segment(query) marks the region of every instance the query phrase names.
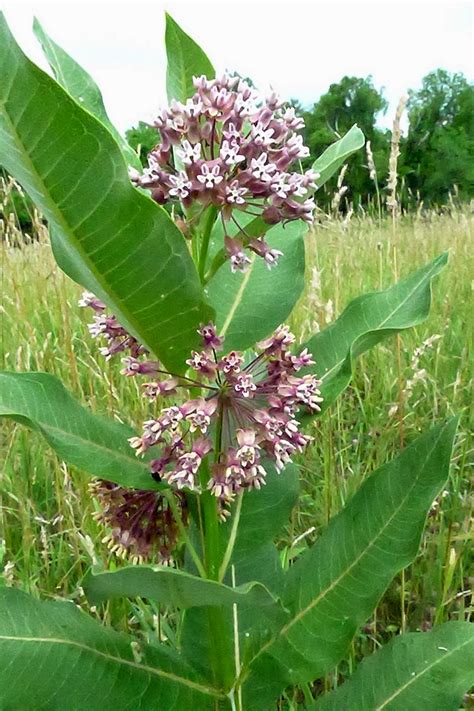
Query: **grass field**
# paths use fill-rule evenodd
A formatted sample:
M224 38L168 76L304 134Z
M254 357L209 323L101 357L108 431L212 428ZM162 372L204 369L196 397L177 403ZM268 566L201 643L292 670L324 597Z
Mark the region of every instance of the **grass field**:
M423 629L447 619L468 618L472 611L470 593L474 580L469 560L470 512L472 505L468 465L470 457L469 411L472 395L471 287L472 217L459 209L446 214L402 218L395 224L354 218L349 225L334 221L326 223L307 238L308 276L306 291L290 321L300 339L334 319L351 299L364 292L384 288L443 251L450 250L450 266L435 283L432 313L423 325L375 348L357 362L352 385L339 401L313 428L315 443L301 462L303 494L280 545L285 561L318 536L328 519L336 513L370 473L423 431L454 412L462 415L449 482L431 511L417 560L397 577L354 644L350 660L337 670L345 675L359 658L401 629ZM2 461L0 537L3 541L4 579L11 584L45 597L64 595L87 607L80 585L82 577L95 560L116 564L102 540L104 533L93 520L94 503L89 496L87 476L60 463L39 436L18 425L7 424L2 427L1 454ZM2 369L43 371L57 375L77 397L96 411L140 425L146 413L136 383L119 375L118 363L105 364L86 328L88 317L76 306L80 290L56 268L45 236L21 250L2 244L3 302L1 317ZM110 604L104 615L118 628L138 627L151 636L167 622L140 601ZM335 684L335 673L325 679L326 686Z

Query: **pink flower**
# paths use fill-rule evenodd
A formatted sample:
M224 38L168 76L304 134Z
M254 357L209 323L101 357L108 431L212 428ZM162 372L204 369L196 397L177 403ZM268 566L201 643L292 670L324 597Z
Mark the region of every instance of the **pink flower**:
M148 166L141 175L135 171L129 175L134 184L150 190L153 198L161 204L171 200L181 202L186 209L194 201L205 205L212 204L220 210L224 221L232 220L243 231L237 220L240 211L258 213L270 224L298 219L311 223L314 206L309 196L316 188L316 174L311 170L301 173L297 162L309 155L300 132L305 124L292 107L286 107L274 92L265 99L244 81L237 77L225 74L217 79L209 80L202 76L194 79L195 93L184 104L174 101L157 116L155 124L161 140L149 156ZM229 255L232 271L242 271L248 263L243 253L248 247L247 241L238 252ZM276 265L275 254L270 251L261 255L269 266Z

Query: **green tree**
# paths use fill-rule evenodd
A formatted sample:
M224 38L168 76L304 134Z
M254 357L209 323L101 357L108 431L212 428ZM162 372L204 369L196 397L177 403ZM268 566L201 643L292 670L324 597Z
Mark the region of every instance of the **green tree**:
M319 155L336 139L348 131L356 122L364 133L366 139L370 140L377 171L385 172L388 160L389 142L389 132L376 127L377 116L386 110L388 104L381 92L374 87L372 77L361 78L344 76L339 83L331 84L328 91L314 104L313 109L304 113L306 126L305 133L305 141L310 149L312 160ZM365 151L358 151L349 161L345 182L349 187L348 197L356 204L365 202L368 196L374 194L374 185L369 176ZM318 195L318 203L327 205L330 201L336 184L335 176Z
M474 86L460 73L451 74L443 69L438 69L423 77L421 89L409 92L408 112L409 124L409 133L402 150L401 172L405 177L405 182L412 192L418 194L424 202L443 204L455 184L462 199L471 199L474 195Z

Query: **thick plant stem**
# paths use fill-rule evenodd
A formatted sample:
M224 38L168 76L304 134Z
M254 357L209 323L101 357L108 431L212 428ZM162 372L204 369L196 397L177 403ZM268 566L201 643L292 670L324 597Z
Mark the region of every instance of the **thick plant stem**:
M208 607L207 612L208 626L210 641L210 660L215 682L220 688L227 690L232 686L234 675L232 660L232 652L229 648L229 639L226 633L229 621L224 610L219 607ZM220 561L220 537L217 499L205 488L209 477L209 469L206 461L201 468L201 482L204 492L201 496L204 529L205 565L207 578L218 581ZM216 434L216 444L220 437L219 428Z

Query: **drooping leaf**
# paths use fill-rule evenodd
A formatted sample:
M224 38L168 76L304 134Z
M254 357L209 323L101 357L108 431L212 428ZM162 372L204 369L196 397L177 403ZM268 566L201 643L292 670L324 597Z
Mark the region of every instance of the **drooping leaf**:
M164 605L171 605L181 609L218 606L231 608L233 604L256 607L265 617L284 619L284 615L276 600L261 583L251 582L233 588L215 581L201 578L183 571L167 567L139 565L122 568L112 572L102 572L89 575L83 583L86 594L92 603L97 604L117 597L143 597L152 599Z
M42 27L36 17L33 24L33 30L42 47L44 53L58 83L83 107L92 113L103 125L107 127L120 147L125 159L129 165L141 171L142 167L138 156L127 142L113 125L107 114L99 87L88 73L57 44L51 39Z
M213 710L220 694L206 683L202 683L185 662L171 649L156 645L140 645L128 636L106 628L79 610L73 603L53 601L41 602L15 589L1 588L0 593L0 708L5 709L67 709L71 711L126 711L132 707L144 711L154 708L180 711L187 708Z
M201 322L209 320L211 314L205 305L199 279L184 239L166 211L130 185L124 158L109 131L87 111L81 108L56 82L28 60L15 42L2 15L0 15L0 163L20 182L47 217L54 230L59 247L56 253L65 257L62 263L73 278L105 301L123 325L170 368L182 369L193 339L197 342L196 330Z
M26 425L42 434L48 443L64 461L81 469L91 475L112 481L125 486L142 489L157 489L161 486L152 480L147 463L136 457L127 440L135 432L126 425L94 415L75 400L56 377L45 373L18 373L0 372L0 417L7 417Z
M193 39L186 34L170 15L166 13L166 27L165 40L167 55L167 71L166 82L169 102L174 99L183 103L195 93L193 82L193 76L205 75L208 79L213 79L215 75L214 68L206 55Z
M457 711L460 707L463 695L474 683L474 624L465 622L448 622L427 633L407 633L394 639L379 651L364 660L353 675L341 687L318 700L313 707L315 711L339 711L344 708L353 711L407 711L411 709L428 709L432 711Z
M386 290L363 295L350 302L339 318L332 324L315 335L305 344L313 354L316 364L315 369L323 382L321 390L324 397L323 411L332 404L337 397L349 384L352 373L352 364L354 359L384 339L406 329L418 325L428 316L431 304L431 283L433 278L442 271L447 262L448 254L443 253L433 261Z
M219 332L226 337L226 349L245 349L266 336L287 318L304 288L304 242L303 237L307 229L306 225L300 221L294 221L285 226L279 225L273 227L266 233L266 239L272 248L278 249L284 253L277 266L269 270L262 258L252 255L252 262L244 273L232 273L228 261L219 269L207 285L209 301L216 311L216 322Z
M357 629L368 617L394 575L413 560L417 552L427 511L447 477L457 417L435 428L414 442L395 459L370 476L340 514L335 517L315 545L302 554L288 572L282 602L290 611L291 619L273 639L265 643L250 665L250 673L245 685L248 708L261 708L289 684L310 681L323 675L343 658Z
M312 168L320 174L320 177L316 180L318 187L320 187L338 170L351 154L363 147L365 142L364 134L355 124L342 138L335 142L326 149L321 156L319 156L313 164Z

